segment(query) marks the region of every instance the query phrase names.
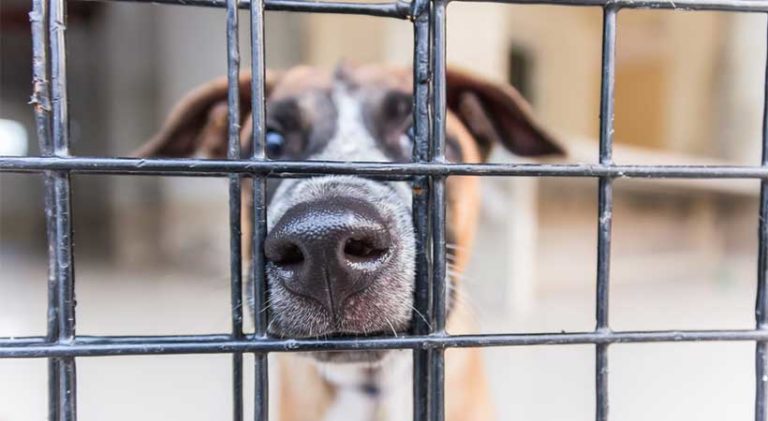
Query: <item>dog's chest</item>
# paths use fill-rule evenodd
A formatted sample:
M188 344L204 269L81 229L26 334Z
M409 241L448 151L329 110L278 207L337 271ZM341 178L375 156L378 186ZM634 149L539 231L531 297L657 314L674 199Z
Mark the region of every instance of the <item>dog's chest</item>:
M318 366L321 376L335 389L334 398L322 421L406 421L411 419L412 403L411 353L405 351L396 351L375 367L359 364L324 364Z

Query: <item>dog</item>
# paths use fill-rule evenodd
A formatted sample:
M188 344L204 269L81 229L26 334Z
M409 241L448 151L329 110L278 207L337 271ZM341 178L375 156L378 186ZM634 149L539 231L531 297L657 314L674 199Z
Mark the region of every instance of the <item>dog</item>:
M286 338L385 336L407 334L412 324L415 276L415 239L411 210L411 185L406 181L384 181L358 176L324 176L268 180L267 232L264 247L270 304L269 335ZM344 63L334 71L302 66L281 72L265 72L266 105L265 150L270 160L296 160L410 162L413 144L412 123L413 81L410 69L378 65L355 65ZM400 421L412 419L411 352L400 351L315 352L308 355L281 354L279 358L278 417L283 421ZM445 158L448 162L485 163L493 146L501 145L516 155L531 157L563 153L557 141L535 121L529 105L514 88L450 67L446 71L447 102ZM227 81L224 77L197 88L179 102L157 134L136 153L143 157L186 157L225 158L227 149ZM455 299L473 240L479 205L477 177L449 177L446 181L448 254L450 265L447 330L453 333L471 333L471 323L461 300ZM494 418L479 349L456 349L446 353L446 417L448 421L488 421ZM252 130L250 74L239 76L242 156L249 156ZM250 189L243 190L244 247L248 256Z

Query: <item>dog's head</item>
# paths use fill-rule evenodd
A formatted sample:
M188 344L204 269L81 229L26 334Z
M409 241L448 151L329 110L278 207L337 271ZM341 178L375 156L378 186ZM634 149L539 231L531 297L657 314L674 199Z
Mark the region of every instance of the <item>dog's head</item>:
M271 304L270 332L277 336L304 337L339 335L389 335L408 330L413 312L415 249L411 209L411 186L405 181L384 181L358 176L324 176L269 181L265 251ZM410 70L375 66L344 66L333 72L302 66L279 74L267 73L266 152L270 160L301 160L409 162L412 152L412 79ZM447 103L446 158L452 162L484 162L494 144L500 144L519 156L533 156L560 153L558 145L534 122L528 105L513 87L495 84L461 71L447 70ZM227 148L227 84L224 78L200 87L181 101L156 137L141 149L139 155L177 157L198 156L224 158ZM447 235L450 244L451 273L462 271L474 229L478 203L475 177L450 177L447 183L448 216ZM250 116L250 76L240 78L242 142L244 154L248 153L252 128ZM383 353L323 353L316 356L325 360L377 360ZM449 281L454 284L459 281L453 275Z

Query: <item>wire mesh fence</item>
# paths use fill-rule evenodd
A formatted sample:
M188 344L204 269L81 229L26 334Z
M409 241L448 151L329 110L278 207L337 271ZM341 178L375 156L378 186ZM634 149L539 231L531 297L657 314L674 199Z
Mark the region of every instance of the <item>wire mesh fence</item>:
M444 420L444 353L446 348L582 344L595 344L596 421L609 420L609 349L612 344L647 342L711 341L755 341L755 421L768 421L766 403L768 376L768 164L768 114L764 110L761 166L615 165L612 160L617 13L624 7L768 13L768 0L505 0L501 3L602 7L603 23L599 163L588 165L550 164L465 164L445 162L446 76L446 32L447 0L376 3L321 2L306 0L151 0L155 3L226 8L229 124L227 160L98 158L75 156L69 154L66 60L66 0L33 0L30 16L33 40L33 103L41 157L0 157L0 171L44 173L49 262L47 335L43 337L0 338L0 358L48 358L49 420L77 420L76 359L93 356L219 353L232 354L234 420L244 420L243 353L255 354L254 420L267 420L269 395L267 357L268 353L343 350L410 349L413 353L414 420ZM229 181L231 292L231 333L180 336L77 336L75 330L75 289L70 176L74 173L174 176L226 176ZM266 232L266 178L309 175L352 174L407 180L413 185L413 216L417 247L415 308L427 318L415 317L412 333L402 337L333 339L280 339L267 336L267 285L263 245ZM445 330L446 312L446 177L454 175L590 177L598 179L596 325L592 332L562 333L448 335ZM755 330L664 331L612 331L609 321L610 261L613 181L617 178L761 179ZM265 102L264 24L265 10L301 12L356 14L409 20L413 23L414 149L410 163L366 163L271 161L264 154ZM238 34L240 8L250 9L253 137L251 157L242 158L240 144L238 76L241 68ZM249 271L254 300L255 332L246 334L243 329L243 264L241 244L241 192L243 180L250 180L253 196L253 230ZM150 0L111 0L146 3Z

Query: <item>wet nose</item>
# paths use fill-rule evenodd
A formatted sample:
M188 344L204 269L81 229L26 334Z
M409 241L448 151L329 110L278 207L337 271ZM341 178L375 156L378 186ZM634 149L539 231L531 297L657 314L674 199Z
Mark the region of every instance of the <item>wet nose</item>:
M350 296L367 288L385 271L394 249L391 236L386 223L372 204L361 200L336 197L297 205L287 210L268 234L265 243L265 253L270 265L271 275L293 293L313 300L323 305L331 314L336 315Z

